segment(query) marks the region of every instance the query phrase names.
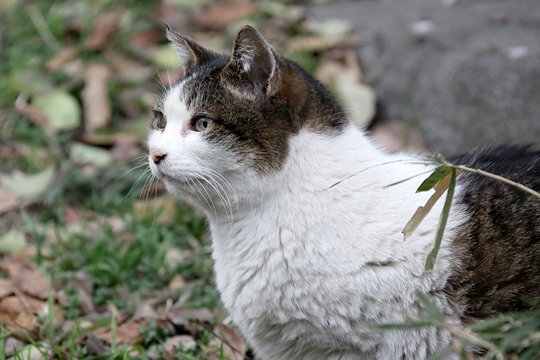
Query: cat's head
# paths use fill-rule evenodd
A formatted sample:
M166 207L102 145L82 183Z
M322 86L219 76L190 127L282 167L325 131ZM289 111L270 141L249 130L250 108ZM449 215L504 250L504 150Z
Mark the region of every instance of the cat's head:
M184 73L181 78L162 95L154 110L155 117L148 138L150 167L154 176L162 180L169 191L179 195L206 196L210 197L224 189L223 182L236 189L260 178L281 171L287 160L289 149L289 140L303 128L321 132L339 132L346 122L341 110L324 87L295 64L277 55L275 51L254 28L247 26L240 30L236 37L231 55L219 54L203 47L191 39L168 28L167 36L178 53Z

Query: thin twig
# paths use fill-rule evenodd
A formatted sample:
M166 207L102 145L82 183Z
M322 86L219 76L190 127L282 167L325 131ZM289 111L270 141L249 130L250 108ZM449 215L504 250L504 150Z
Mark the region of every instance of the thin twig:
M457 165L450 163L444 159L441 159L442 163L445 165L453 168L478 174L503 182L509 185L513 186L534 196L540 198L540 193L522 184L513 181L501 176L482 170L473 168L463 165Z

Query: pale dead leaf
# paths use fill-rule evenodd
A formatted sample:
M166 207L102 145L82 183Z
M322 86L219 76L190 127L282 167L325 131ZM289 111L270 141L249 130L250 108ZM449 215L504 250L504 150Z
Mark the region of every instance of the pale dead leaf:
M419 132L405 123L400 121L386 121L375 126L375 127L369 135L373 142L383 147L387 151L393 153L405 150L411 150L417 152L422 152L426 150L426 147Z
M238 20L246 18L255 11L255 5L250 0L234 0L232 1L218 2L203 10L194 17L195 24L205 30L218 31L222 31L226 29L228 25Z
M438 182L434 187L435 191L425 204L426 205L418 207L415 212L402 231L404 236L404 240L408 239L417 228L423 220L431 210L435 204L446 191L448 188L450 183L451 175L448 175L443 179ZM458 175L456 172L456 176Z
M140 331L143 326L147 324L144 320L140 322L131 322L125 323L117 327L116 332L116 344L126 344L134 342L140 335ZM110 330L102 331L105 329L100 329L93 333L97 338L111 345L113 336Z
M170 321L176 325L185 325L192 321L207 322L214 318L213 313L209 310L205 308L191 309L184 309L172 308L167 312L166 316Z
M175 247L170 247L169 249L168 247L165 257L165 262L168 266L173 267L175 267L179 263L190 257L191 254L188 252L184 252Z
M35 124L39 126L47 135L51 136L54 134L54 130L48 118L44 112L37 107L28 104L26 98L19 96L15 103L15 110L30 120Z
M47 299L49 294L49 286L48 279L40 272L35 269L28 263L20 259L12 258L8 258L0 262L0 268L8 273L13 282L14 285L23 292L29 295L42 299Z
M173 356L176 350L181 349L193 349L197 347L197 343L193 337L188 335L178 335L167 339L163 346L165 351L168 356Z
M333 51L322 59L316 71L316 78L336 89L338 95L344 103L354 122L361 128L367 127L375 115L376 105L376 96L374 90L366 84L354 51L350 49L344 50L341 49Z
M76 292L79 299L80 308L83 314L86 315L93 314L96 312L94 304L92 299L89 293L82 288L77 288Z
M8 295L12 294L14 291L14 287L12 281L9 279L0 279L0 299L5 297Z
M4 189L21 198L31 198L40 196L48 189L49 185L53 182L55 174L55 169L51 166L38 173L32 174L27 174L17 171L15 171L10 174L0 174L0 183Z
M98 50L103 48L112 34L118 30L119 26L119 14L115 12L108 12L100 15L95 22L91 32L85 43L85 47L91 50Z
M116 78L117 77L125 81L132 83L139 83L147 80L152 76L153 72L152 67L145 65L138 61L136 61L129 57L116 51L111 48L107 48L105 52L106 59L111 66Z
M13 331L13 333L16 337L24 339L27 332L34 333L37 329L37 317L33 311L22 304L20 300L15 296L9 296L0 300L0 321L9 331Z
M20 203L20 201L18 197L12 194L6 190L4 188L0 187L0 214L7 212L16 208Z
M159 318L157 313L149 301L144 301L138 306L133 316L134 319L155 319Z
M84 106L84 120L85 132L90 133L107 126L111 118L111 105L108 93L108 82L111 74L110 70L106 65L95 63L87 66L85 73L85 86L82 92L82 99Z
M0 237L0 253L11 254L22 249L26 246L26 239L25 234L21 231L16 229L12 229Z
M4 347L5 356L9 357L10 356L14 354L14 352L20 350L24 345L24 343L20 341L13 337L9 337L5 340Z
M49 60L46 65L47 69L52 71L60 69L65 63L71 60L76 56L77 52L77 48L73 47L68 47L62 49L55 54L54 57Z
M356 46L360 40L356 35L346 34L348 35L325 36L303 35L294 36L288 41L287 50L291 52L322 52L334 48L349 47Z
M243 360L245 354L247 350L247 346L241 336L232 328L224 324L221 324L216 327L216 332L220 337L223 342L223 350L227 358L231 360Z
M168 285L169 289L173 291L178 290L184 287L186 283L185 282L184 278L179 274L176 274L172 279Z

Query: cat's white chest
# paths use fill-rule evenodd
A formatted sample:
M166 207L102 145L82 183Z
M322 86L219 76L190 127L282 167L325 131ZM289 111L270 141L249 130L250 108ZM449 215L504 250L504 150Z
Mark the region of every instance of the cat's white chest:
M283 193L276 193L257 207L238 215L233 225L212 223L215 269L222 300L235 322L262 359L390 359L402 357L422 359L448 341L448 335L434 329L401 333L374 333L371 324L401 322L405 313L416 314L419 310L415 292L419 290L433 293L433 301L443 308L447 306L445 295L437 293L445 286L451 259L447 246L442 248L436 272L423 273L423 259L433 241L439 214L428 217L418 231L418 235L404 242L400 231L413 212L425 199L414 195L415 184L387 191L360 176L357 182L348 182L327 191L324 186L297 184L279 185L279 179L272 180ZM331 179L310 180L310 184L333 184ZM388 183L400 179L390 174ZM330 173L344 171L339 167ZM406 177L406 171L396 175Z

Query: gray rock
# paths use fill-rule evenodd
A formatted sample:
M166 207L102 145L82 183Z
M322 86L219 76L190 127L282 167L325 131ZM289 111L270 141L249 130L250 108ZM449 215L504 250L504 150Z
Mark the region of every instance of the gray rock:
M453 6L445 6L441 0L366 0L342 2L317 6L310 9L310 16L316 19L341 18L350 20L361 40L358 51L362 69L383 105L383 118L400 120L418 124L428 146L433 151L451 154L467 151L477 146L507 143L529 143L540 144L540 0L464 0Z

